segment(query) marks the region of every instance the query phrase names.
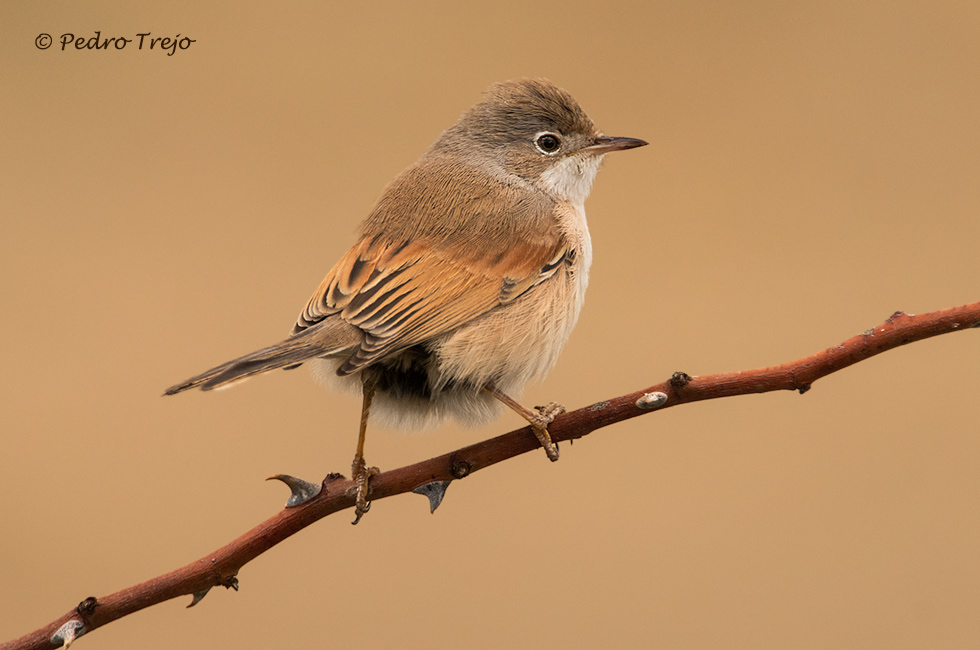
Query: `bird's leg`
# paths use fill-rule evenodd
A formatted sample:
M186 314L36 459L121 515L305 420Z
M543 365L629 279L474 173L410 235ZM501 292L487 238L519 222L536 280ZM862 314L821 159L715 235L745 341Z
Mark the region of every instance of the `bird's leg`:
M357 448L352 465L352 477L356 485L356 492L355 519L352 523L357 524L363 515L367 513L370 507L368 500L370 478L380 473L379 467L367 467L364 457L364 448L367 424L372 400L375 390L374 382L365 381L363 385L363 397L362 410Z
M484 386L484 390L506 405L529 422L535 435L544 449L548 457L552 461L558 460L559 456L558 446L552 442L547 426L553 421L556 416L565 412L565 407L555 402L551 402L544 406L535 407L534 411L528 409L506 394L501 391L491 382Z

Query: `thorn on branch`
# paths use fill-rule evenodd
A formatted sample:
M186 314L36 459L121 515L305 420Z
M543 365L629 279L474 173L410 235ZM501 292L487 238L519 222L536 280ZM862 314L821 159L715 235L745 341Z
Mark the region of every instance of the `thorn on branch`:
M201 601L208 594L212 587L210 586L200 591L192 593L192 599L191 603L187 605L187 608L193 607Z
M441 503L451 481L433 481L417 487L412 490L413 493L419 494L427 497L430 505L430 513L434 513Z
M73 618L61 626L50 639L51 644L57 646L62 646L67 649L77 638L83 635L87 631L83 622Z
M278 480L284 483L289 487L291 494L285 505L286 508L294 507L302 504L319 495L322 489L322 483L313 483L293 476L282 474L279 474L266 478L266 480Z

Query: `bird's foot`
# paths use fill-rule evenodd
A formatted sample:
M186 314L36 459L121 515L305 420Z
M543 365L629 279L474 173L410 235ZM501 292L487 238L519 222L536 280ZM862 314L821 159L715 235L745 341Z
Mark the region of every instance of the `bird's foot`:
M371 504L368 500L368 496L370 491L370 478L381 473L379 467L367 467L365 462L363 456L357 455L352 464L352 478L356 485L350 490L355 491L356 504L355 502L355 520L351 523L356 525L360 520L364 514L368 512Z
M544 449L549 459L553 462L558 460L559 456L559 450L557 444L552 441L549 433L547 427L556 417L566 411L564 406L555 402L551 402L544 406L535 406L537 414L529 419L533 431L535 435Z

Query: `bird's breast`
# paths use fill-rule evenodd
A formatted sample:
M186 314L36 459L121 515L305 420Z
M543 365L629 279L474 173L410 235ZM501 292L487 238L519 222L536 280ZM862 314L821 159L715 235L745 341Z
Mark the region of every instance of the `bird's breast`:
M519 393L529 380L542 378L554 365L577 320L584 301L592 255L591 243L583 208L567 204L560 207L558 223L569 244L569 252L556 272L512 302L502 305L433 342L429 346L436 362L433 367L435 383L462 383L479 386L491 381L505 392Z

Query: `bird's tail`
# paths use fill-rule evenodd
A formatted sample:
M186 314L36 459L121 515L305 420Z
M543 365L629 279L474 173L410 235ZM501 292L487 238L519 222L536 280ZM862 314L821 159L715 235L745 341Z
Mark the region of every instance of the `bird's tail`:
M167 389L164 394L171 395L195 388L209 390L227 386L250 377L276 369L294 367L313 358L333 356L354 351L364 337L361 330L339 319L330 319L308 328L278 343L222 364Z

